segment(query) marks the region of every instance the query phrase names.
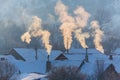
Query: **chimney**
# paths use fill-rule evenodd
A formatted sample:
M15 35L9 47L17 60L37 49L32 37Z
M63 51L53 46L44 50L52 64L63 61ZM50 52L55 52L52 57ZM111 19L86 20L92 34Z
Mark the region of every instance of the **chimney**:
M38 60L38 56L37 47L35 49L35 55L36 53L35 58L37 60Z
M66 48L67 53L69 53L68 44L68 37L67 40L67 50Z
M49 57L50 55L47 56L46 67L46 72L49 72L51 69L51 63L49 59Z
M66 49L67 53L69 53L69 51L70 50Z
M28 46L30 45L26 43L26 48L31 48Z
M85 59L86 62L90 62L88 60L88 51L87 53L88 48L86 48L86 52Z
M47 56L47 61L49 61L49 57L50 55Z
M109 59L112 60L113 60L113 56L111 55L109 55Z

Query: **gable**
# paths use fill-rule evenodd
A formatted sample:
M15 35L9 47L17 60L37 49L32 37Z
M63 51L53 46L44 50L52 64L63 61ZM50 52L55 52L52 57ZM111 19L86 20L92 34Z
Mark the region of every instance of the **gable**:
M21 60L25 61L25 59L18 53L13 49L8 53L11 55L17 60Z
M119 80L120 78L120 77L115 69L115 68L113 64L110 64L107 68L102 74L102 77L106 80Z
M68 60L68 59L63 53L61 54L57 57L56 58L55 60Z
M29 61L29 62L34 61L36 61L35 55L36 57L36 53L35 49L29 48L14 48L8 53L11 54L18 60ZM47 55L48 55L45 49L37 49L37 52L38 60L45 61L47 60ZM60 55L61 51L59 50L52 50L50 55L50 59L51 61L56 59L55 58L59 55Z

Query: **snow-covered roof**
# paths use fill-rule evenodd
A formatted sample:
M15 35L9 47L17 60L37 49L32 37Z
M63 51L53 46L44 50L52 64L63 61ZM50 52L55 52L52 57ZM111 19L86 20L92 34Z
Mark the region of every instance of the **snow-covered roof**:
M23 74L20 76L21 80L34 80L46 77L46 75L35 73L31 73L27 74Z
M72 48L69 50L69 54L70 53L83 54L87 53L86 52L86 49L76 48L78 49L74 48ZM92 48L91 48L88 48L87 50L89 56L91 54L102 53L97 50ZM67 53L66 51L65 53Z
M23 48L14 48L15 51L19 54L27 61L35 61L36 59L35 58L36 54L35 49ZM47 53L45 49L37 49L38 57L39 60L47 60ZM62 53L60 50L53 50L51 51L50 60L54 60L56 57Z
M114 52L115 54L120 55L120 48L117 48Z
M85 55L77 54L71 54L67 53L69 54L64 54L68 59L69 60L83 60L85 57Z
M69 53L64 52L67 54L63 54L70 60L83 60L85 57L86 53L86 49L80 49L82 48L78 49L72 48L69 50ZM102 53L95 49L88 48L87 51L87 52L89 56L93 55L91 56L96 56L97 59L97 55L100 59L101 58L105 55L103 54Z
M46 72L46 68L47 54L46 50L42 49L37 49L38 57L37 61L35 58L36 53L35 50L35 49L21 48L14 48L14 50L24 58L25 58L26 61L19 60L15 60L11 61L13 63L19 68L22 73L27 73L34 72L45 73ZM53 61L56 57L62 53L60 50L53 50L52 49L51 54L49 58L50 61Z
M78 53L70 54L69 53L67 54L68 53L64 54L68 59L69 60L59 61L54 61L53 60L52 65L54 65L54 67L65 66L72 66L79 67L82 62L85 58L85 53L84 55L82 54L76 54ZM104 62L107 58L108 60L108 56L104 55L106 54L99 53L98 54L94 54L88 55L88 58L89 62L87 63L86 61L85 63L83 66L82 65L81 72L87 74L87 75L91 75L94 74L95 70L96 60L104 60Z
M19 49L14 49L18 52L26 58L28 58L26 59L31 61L24 61L26 62L18 60L12 62L18 67L22 73L28 73L33 72L46 73L46 66L47 54L45 50L38 49L38 60L35 60L35 50L33 49L20 49L20 52ZM113 56L113 60L109 60L109 56L106 55L101 53L98 51L94 49L88 49L88 56L89 62L84 64L81 69L81 73L82 72L86 74L90 75L94 74L95 70L96 62L96 60L104 61L104 68L108 68L106 67L110 66L108 65L112 63L115 67L116 71L120 73L120 62L119 64L120 59L120 55L115 55ZM74 66L79 67L83 60L84 58L85 60L85 51L86 53L85 49L81 49L79 50L84 52L82 53L77 53L73 51L71 52L73 53L64 53L64 55L69 59L67 60L62 61L58 60L54 60L55 58L56 57L60 55L61 53L61 51L57 51L55 50L51 52L50 59L52 66L53 67L68 66ZM78 50L80 49L76 49L76 51ZM25 55L26 54L28 55Z
M113 60L111 60L105 59L105 63L106 65L104 66L108 67L109 64L113 64L114 65L117 72L120 73L120 62L119 64L120 59L120 55L114 55L113 58Z

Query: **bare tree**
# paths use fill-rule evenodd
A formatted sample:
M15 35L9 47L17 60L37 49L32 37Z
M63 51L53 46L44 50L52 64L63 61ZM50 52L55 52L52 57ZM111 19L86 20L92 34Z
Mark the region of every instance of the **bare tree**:
M15 67L16 66L12 64L8 61L3 58L1 58L0 63L0 80L9 80L14 74L18 73L18 69Z
M89 77L92 78L87 80L102 80L102 74L104 71L104 60L96 60L95 69L95 74Z
M86 76L84 74L80 73L76 73L77 68L75 67L59 67L54 69L49 73L48 78L48 80L85 80L86 78Z

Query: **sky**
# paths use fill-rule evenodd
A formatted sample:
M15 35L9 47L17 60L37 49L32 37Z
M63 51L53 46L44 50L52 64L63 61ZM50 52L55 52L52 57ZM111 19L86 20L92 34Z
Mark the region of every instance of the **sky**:
M11 49L9 48L16 47L22 47L24 46L24 42L23 44L20 38L21 36L21 35L27 31L32 20L32 16L36 16L42 19L42 24L44 24L43 29L48 30L51 34L51 36L55 38L58 37L61 42L62 38L61 32L58 32L60 26L53 26L54 25L60 25L61 23L57 14L56 16L55 7L56 3L60 0L18 0L4 0L6 1L0 0L0 40L1 44L0 47L0 51L4 48ZM108 0L94 0L90 1L86 0L62 0L63 4L69 9L67 11L70 16L75 16L74 11L78 6L81 6L91 15L88 21L87 28L88 26L88 30L91 30L90 26L90 22L93 20L97 20L99 22L100 28L104 33L103 41L109 39L109 37L113 37L118 40L120 35L118 34L120 31L119 32L120 26L119 28L120 22L119 24L120 16L119 12L120 13L119 9L120 7L118 3L120 2L120 0L116 0L112 1ZM55 33L60 35L55 35L52 30L54 28L56 32ZM54 40L49 40L52 42L53 41L54 43ZM51 39L51 37L49 38ZM51 25L52 24L52 27Z

